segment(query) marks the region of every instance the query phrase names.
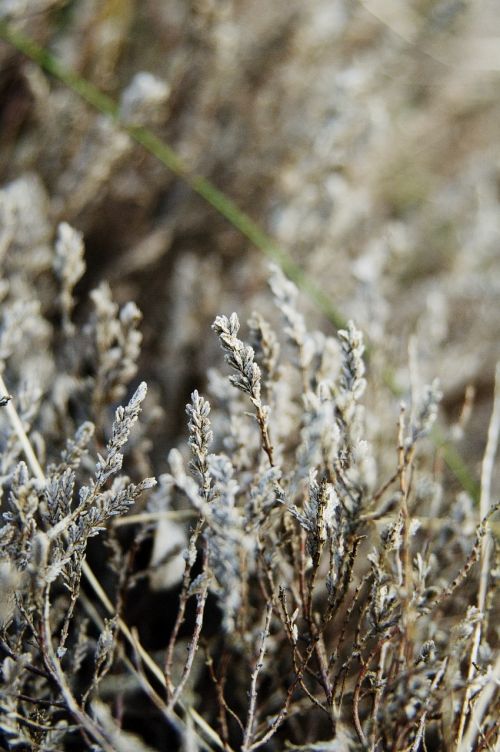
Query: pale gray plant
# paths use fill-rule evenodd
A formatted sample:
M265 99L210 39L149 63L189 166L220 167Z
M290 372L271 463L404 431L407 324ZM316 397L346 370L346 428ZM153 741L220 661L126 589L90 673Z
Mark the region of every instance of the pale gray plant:
M3 250L5 307L0 334L3 356L0 409L2 524L0 528L0 644L3 683L0 689L0 724L7 747L59 752L72 748L104 751L157 749L174 733L176 748L242 750L294 748L417 751L434 738L447 750L460 738L460 752L473 748L468 740L494 739L496 711L493 606L498 580L489 547L491 519L498 506L488 500L498 420L492 420L483 472L482 520L478 519L472 498L452 492L437 470L440 461L427 438L437 417L440 395L437 381L413 395L409 410L401 406L391 457L381 462L379 423L368 420L374 408L362 334L352 322L335 337L307 330L295 286L274 268L270 286L286 327L281 340L258 310L249 319L249 344L242 335L237 314L217 316L213 325L230 370L229 378L211 373L210 402L195 389L187 407L187 446L164 452L169 465L144 505L140 498L154 488L148 439L140 432L139 415L144 406L148 429L157 408L147 404L145 383L133 386L141 347L140 312L133 302L119 306L105 282L90 294L90 308L75 319L74 289L84 269L82 237L68 225L61 225L55 245L43 235L31 262L21 271L15 257L26 238L8 211L10 234ZM151 624L166 612L165 603L175 603L171 625L161 621L159 650L144 645ZM136 710L151 719L158 736L131 734ZM32 352L37 335L47 344L38 381ZM39 275L45 275L45 296L36 294ZM4 201L18 204L17 189Z
M63 313L65 326L70 326L71 315L74 304L73 289L85 272L84 249L82 234L78 232L67 223L63 222L58 226L58 238L55 246L54 269L61 283L61 306Z

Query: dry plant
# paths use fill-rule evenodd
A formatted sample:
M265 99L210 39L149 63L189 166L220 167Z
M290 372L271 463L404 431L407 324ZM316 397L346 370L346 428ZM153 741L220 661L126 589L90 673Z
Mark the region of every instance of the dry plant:
M49 229L32 228L30 211L12 188L1 194L3 212L0 353L2 362L1 453L3 524L0 530L0 577L2 678L0 713L4 748L24 750L241 750L469 751L494 749L499 737L499 667L495 604L498 593L498 550L492 531L499 506L490 489L500 422L500 374L482 469L480 510L464 492L456 496L442 473L438 450L426 439L437 417L440 394L437 382L421 389L415 382L410 402L394 413L392 472L381 478L377 444L362 402L370 381L364 358L363 335L352 322L334 338L308 330L299 308L296 287L273 267L269 283L284 325L279 337L258 310L248 322L248 342L241 338L238 315L217 316L213 325L231 374L209 373L210 402L195 390L188 405L188 446L168 452L168 471L153 479L147 430L158 411L143 382L133 389L140 349L139 311L132 302L119 308L106 284L92 292L88 316L73 295L85 268L82 236L64 223L52 250ZM169 607L173 614L158 646L146 648L148 623Z

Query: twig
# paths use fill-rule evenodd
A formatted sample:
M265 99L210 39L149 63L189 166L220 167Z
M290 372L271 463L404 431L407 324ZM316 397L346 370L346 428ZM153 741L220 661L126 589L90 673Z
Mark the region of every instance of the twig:
M341 630L335 647L329 659L329 668L333 668L340 654L340 650L344 642L349 622L354 609L357 603L358 598L364 584L369 580L370 575L365 575L365 576L358 585L346 610L345 615L342 621ZM335 695L339 679L343 669L341 667L334 677L332 690Z
M496 502L490 509L487 515L481 521L476 530L476 540L464 564L461 569L450 584L442 590L442 591L431 604L433 610L437 607L447 598L454 593L457 588L466 578L473 566L478 560L481 548L482 541L487 531L487 524L493 514L500 510L500 502Z
M226 750L228 745L229 732L227 720L227 712L237 722L243 736L244 733L244 727L239 717L228 704L224 696L224 687L226 678L227 660L229 656L226 653L222 658L222 668L220 676L217 676L214 666L213 659L209 652L207 645L205 643L204 647L206 659L206 664L216 692L219 711L218 715L222 738Z
M250 700L241 751L246 752L250 749L253 737L257 698L257 683L259 675L263 667L263 664L267 639L269 635L273 607L271 601L268 601L266 608L266 613L264 625L261 637L259 652L256 664L251 677L251 683L249 695Z
M372 650L367 659L363 662L361 670L356 682L353 697L353 716L355 728L363 749L369 749L368 741L362 727L359 715L359 706L362 684L368 672L371 663L378 652L382 650L383 646L389 642L395 634L399 632L400 628L396 625L389 630L379 641Z
M404 438L405 422L404 418L405 406L401 405L399 420L398 439L399 475L401 499L401 515L403 523L401 553L403 601L402 608L403 638L400 645L400 658L411 661L412 642L410 632L412 621L411 607L412 571L410 543L410 522L408 506L408 497L409 489L407 471L411 466L413 452L406 450Z
M80 727L85 732L99 744L105 752L114 752L113 748L97 725L78 704L68 684L58 658L55 653L52 643L50 623L50 586L46 586L44 594L43 611L40 620L40 638L43 658L47 669L54 677L62 694L67 707Z
M15 696L19 699L28 703L48 707L56 707L62 709L66 709L66 704L53 700L46 700L37 698L33 698L23 693L19 693Z
M299 674L299 664L297 659L302 662L303 658L297 646L297 635L294 635L294 626L287 610L285 589L282 586L279 590L278 598L281 605L281 619L285 628L288 638L292 648L292 657L295 673ZM316 706L330 717L330 710L322 704L307 687L302 676L300 682L300 686L306 695Z
M380 653L374 698L371 714L371 720L372 724L370 744L370 752L375 752L376 746L377 720L377 716L381 698L383 693L383 679L386 655L389 645L386 641L382 646Z
M185 685L189 677L197 648L203 623L204 611L208 593L208 579L206 576L207 572L208 556L206 550L202 577L205 574L205 579L200 593L197 594L197 603L194 632L188 648L188 653L181 678L171 697L167 706L169 710L173 708L181 695Z
M9 716L14 718L20 723L36 731L54 731L56 728L56 726L43 725L34 721L23 716L19 713L13 711L9 711ZM71 727L65 726L66 730L75 729L79 728L77 726Z
M419 749L424 736L425 726L427 716L427 712L425 710L422 714L414 741L411 747L410 752L418 752Z
M315 645L315 640L312 640L309 645L303 663L291 684L289 687L283 706L270 725L267 731L258 739L253 742L249 748L249 752L257 749L268 742L276 732L283 722L288 714L290 703L294 692L301 679L310 659L314 653Z
M396 470L391 477L388 478L373 495L369 505L371 509L376 503L384 494L394 482L398 479L399 475L399 470ZM363 518L371 519L373 518L368 514L360 516L363 520Z
M198 514L195 510L187 509L180 510L168 510L153 512L145 512L124 516L126 517L118 517L112 521L112 527L119 527L132 525L142 523L147 523L166 519L180 521L191 519L198 516Z
M190 706L186 711L196 724L199 729L203 730L207 737L221 749L227 752L233 752L232 748L228 744L224 744L220 737L216 732L196 710L194 707Z
M182 585L175 623L170 636L164 664L164 670L162 678L167 690L168 697L170 702L174 696L175 690L172 678L172 666L175 646L180 628L184 620L186 607L189 596L188 592L191 580L191 571L193 564L192 560L196 555L196 545L200 534L204 524L204 518L200 517L194 530L191 534L188 545L188 555L185 562Z
M409 752L417 752L425 726L425 722L430 715L432 718L431 707L431 702L435 699L434 694L439 686L445 674L448 664L447 657L441 664L440 668L436 672L429 686L423 706L417 712L414 718L409 721L396 738L394 745L394 750L407 749L404 745L405 738L414 726L418 723L416 734L413 744ZM405 674L400 674L399 679ZM408 672L409 678L412 672ZM389 682L387 686L392 686Z
M9 399L4 405L6 413L13 429L18 438L29 465L34 475L41 483L45 484L45 476L43 472L29 440L24 429L22 422L11 399ZM7 390L3 377L0 374L0 392L6 394Z
M134 665L130 659L124 654L122 658L126 666L138 681L143 690L149 698L165 718L176 730L180 734L185 723L174 710L169 710L164 700L156 691L151 684L142 670ZM191 707L187 708L183 706L181 699L178 703L186 714L189 714L194 722L215 745L226 752L234 752L228 744L227 749L219 736L199 714ZM139 663L140 654L138 648L142 649L136 630L133 627L131 631L132 642L132 646L137 663ZM197 742L201 749L207 752L212 752L212 748L198 732L196 732L198 737Z

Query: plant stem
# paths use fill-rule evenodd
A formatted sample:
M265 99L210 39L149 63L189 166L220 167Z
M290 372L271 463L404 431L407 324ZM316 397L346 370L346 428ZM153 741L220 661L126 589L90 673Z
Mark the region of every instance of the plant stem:
M467 684L462 705L458 730L456 740L456 750L463 750L462 741L472 693L472 684L476 671L476 663L481 640L488 587L490 566L493 544L488 528L481 540L480 557L481 564L477 605L482 616L475 626L472 643L467 676ZM480 513L481 519L485 519L490 511L491 503L491 487L494 464L500 432L500 361L496 368L493 409L489 425L487 442L482 465L481 480Z

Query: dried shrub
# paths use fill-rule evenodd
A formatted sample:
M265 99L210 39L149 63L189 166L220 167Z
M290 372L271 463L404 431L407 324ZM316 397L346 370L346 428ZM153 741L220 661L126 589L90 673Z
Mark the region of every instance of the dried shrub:
M74 288L84 270L83 239L68 225L61 225L53 250L46 227L38 238L27 232L31 209L8 190L0 196L11 222L3 239L2 318L0 328L2 367L1 441L3 524L0 530L0 649L3 657L0 714L4 745L9 749L70 750L222 749L227 750L452 750L493 749L498 739L498 661L495 602L498 592L498 553L492 532L498 504L491 500L492 473L500 422L500 399L498 383L482 469L480 508L464 493L456 495L439 469L439 451L429 440L441 396L437 382L422 388L414 382L410 401L395 414L392 458L377 456L385 451L363 402L371 388L362 335L353 322L335 337L309 331L298 307L298 292L276 267L271 271L270 288L285 325L281 337L257 310L249 321L249 344L241 336L238 315L217 316L214 325L230 374L210 373L210 402L195 390L187 407L188 445L169 450L167 470L155 482L149 459L152 447L138 421L144 402L146 425L157 411L143 383L133 389L140 349L139 312L133 302L119 308L105 284L93 291L87 317L75 318ZM149 647L146 623L173 602L171 621L157 647Z

